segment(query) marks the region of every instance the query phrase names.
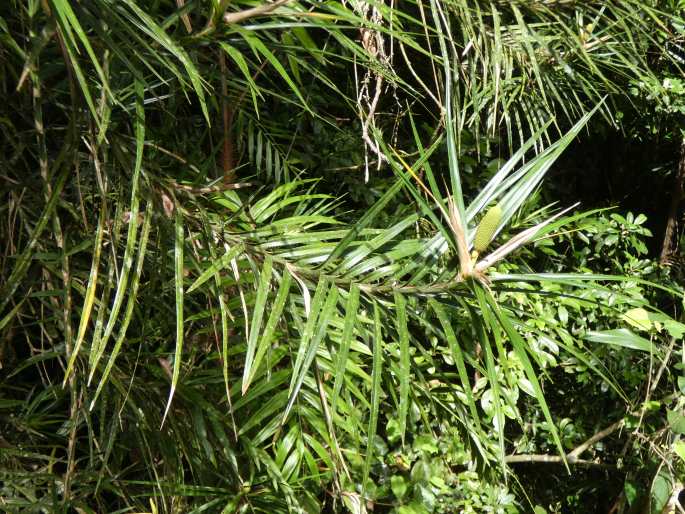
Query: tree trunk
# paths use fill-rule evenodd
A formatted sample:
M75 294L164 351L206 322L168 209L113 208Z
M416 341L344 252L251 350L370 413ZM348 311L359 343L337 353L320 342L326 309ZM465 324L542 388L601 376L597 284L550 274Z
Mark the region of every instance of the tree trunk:
M662 248L660 259L662 264L667 263L670 257L674 252L676 246L674 241L679 217L679 206L685 195L685 136L681 142L680 157L678 167L674 180L671 202Z

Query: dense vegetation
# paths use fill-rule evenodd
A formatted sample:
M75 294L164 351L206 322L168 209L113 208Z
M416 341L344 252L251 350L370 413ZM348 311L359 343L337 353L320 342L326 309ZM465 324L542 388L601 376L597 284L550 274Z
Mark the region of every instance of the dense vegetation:
M685 394L683 210L685 181L685 26L682 0L479 0L386 2L277 0L272 3L208 0L6 0L0 4L0 213L0 510L8 512L198 512L587 513L682 513L685 467Z

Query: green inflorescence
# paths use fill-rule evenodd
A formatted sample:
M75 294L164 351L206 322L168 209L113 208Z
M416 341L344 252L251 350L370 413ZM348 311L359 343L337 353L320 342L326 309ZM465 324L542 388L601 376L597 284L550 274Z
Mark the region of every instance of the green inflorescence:
M480 222L477 228L474 241L474 248L477 252L481 253L486 250L492 239L501 221L503 212L501 206L498 204L489 209Z

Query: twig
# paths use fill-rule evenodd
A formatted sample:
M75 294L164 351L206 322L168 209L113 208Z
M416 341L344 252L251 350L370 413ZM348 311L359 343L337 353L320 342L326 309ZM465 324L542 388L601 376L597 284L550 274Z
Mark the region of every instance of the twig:
M376 78L376 86L374 96L369 106L369 109L362 124L362 137L364 141L372 151L378 158L378 166L380 166L381 162L386 162L389 160L381 151L378 144L369 137L369 127L375 120L375 113L382 90L383 78L379 73ZM365 183L369 181L368 165L367 163L365 177Z
M440 111L440 115L441 121L444 117L444 113L445 109L441 102L435 95L431 90L419 76L416 72L405 50L404 45L400 42L399 47L407 67L414 78L423 88L424 92L429 95L436 104Z
M654 380L649 389L649 393L654 393L663 373L667 367L671 357L676 342L676 338L672 336L670 344L668 348L665 356L662 360L661 364L655 376Z
M49 43L56 32L54 16L50 18L46 26L41 30L40 39L35 50L35 55L39 56L45 46ZM28 56L23 68L15 90L19 92L29 76L34 71L35 63L32 61L30 56Z
M185 27L187 32L190 34L193 30L191 22L188 13L184 13L180 15L182 21ZM176 0L177 7L182 10L185 6L185 0Z
M265 4L248 9L236 12L225 13L223 17L223 21L228 24L232 24L239 23L247 19L268 14L272 12L279 7L291 1L289 0L277 0L274 2Z

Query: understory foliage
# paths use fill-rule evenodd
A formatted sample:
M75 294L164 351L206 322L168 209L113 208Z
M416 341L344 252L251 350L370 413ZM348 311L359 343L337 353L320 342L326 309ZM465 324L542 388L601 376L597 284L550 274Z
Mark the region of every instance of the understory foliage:
M685 470L685 382L681 285L648 255L646 216L612 209L585 210L550 199L543 180L578 135L611 126L630 84L648 84L655 97L667 95L658 73L678 74L684 29L677 4L659 5L635 1L415 1L395 3L277 1L272 4L169 0L7 0L0 7L0 192L0 510L11 512L392 512L404 514L470 512L658 512L675 506Z

